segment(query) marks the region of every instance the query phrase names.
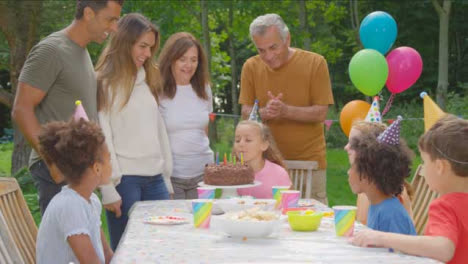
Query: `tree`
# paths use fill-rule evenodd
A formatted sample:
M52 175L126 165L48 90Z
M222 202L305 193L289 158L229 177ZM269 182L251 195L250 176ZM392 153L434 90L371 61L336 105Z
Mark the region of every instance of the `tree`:
M12 106L20 72L27 57L29 51L38 40L38 29L43 1L9 0L5 1L0 1L0 28L7 40L10 51L10 59L9 64L10 74L11 92L0 88L0 103L4 104L10 107ZM14 137L14 149L12 157L12 166L11 170L12 174L16 173L19 169L27 165L29 154L31 149L19 130L15 128Z
M448 35L449 31L449 23L451 4L451 0L443 0L442 6L440 5L439 0L432 0L433 5L435 9L439 16L439 63L438 74L437 95L436 99L437 103L442 109L446 109L446 102L448 86L449 85L448 78L448 71L449 63L448 59L449 41Z

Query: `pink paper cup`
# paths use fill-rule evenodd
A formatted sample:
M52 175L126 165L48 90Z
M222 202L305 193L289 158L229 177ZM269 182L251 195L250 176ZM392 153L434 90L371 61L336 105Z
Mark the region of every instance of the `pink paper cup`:
M336 235L339 236L350 237L353 235L354 231L354 226L356 215L356 207L354 206L335 206L333 207L334 213L334 219Z
M275 205L275 209L281 209L281 191L289 190L290 187L288 186L272 186L272 196L275 201L276 201Z
M286 209L296 207L298 206L298 202L301 194L301 192L296 190L287 190L285 191L280 191L281 195L281 209Z
M198 199L214 199L215 197L216 188L210 187L198 187L197 190L198 195Z
M209 228L210 226L211 215L212 209L212 204L213 206L212 200L208 199L195 199L193 200L192 201L192 207L194 226L197 228Z

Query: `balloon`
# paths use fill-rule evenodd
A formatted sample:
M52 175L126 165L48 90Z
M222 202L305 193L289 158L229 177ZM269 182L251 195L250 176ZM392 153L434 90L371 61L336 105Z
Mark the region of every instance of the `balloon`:
M384 56L378 52L374 50L370 49L365 49L356 53L352 58L349 65L349 72L352 83L356 86L359 91L368 96L373 96L377 94L383 87L387 79L388 73L388 66Z
M389 70L388 79L387 77L386 85L389 91L393 93L400 93L404 91L413 85L417 81L420 76L422 71L423 63L421 57L418 52L414 49L410 47L400 47L393 50L388 54L386 59L388 64Z
M360 38L363 45L366 49L374 49L378 51L383 55L389 51L396 39L397 33L397 26L395 21L392 16L385 12L380 11L376 11L371 13L365 17L361 23L360 28Z
M370 104L364 101L360 100L356 100L348 102L341 111L340 116L340 124L343 131L348 138L349 134L354 121L359 120L364 120L371 106Z

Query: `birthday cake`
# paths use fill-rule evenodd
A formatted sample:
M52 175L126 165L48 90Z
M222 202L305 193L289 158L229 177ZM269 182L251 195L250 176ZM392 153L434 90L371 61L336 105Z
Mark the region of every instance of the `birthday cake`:
M210 185L224 186L239 185L252 184L254 181L254 171L250 166L246 165L238 164L240 163L234 164L229 163L227 164L218 164L220 165L212 164L205 166L204 183Z

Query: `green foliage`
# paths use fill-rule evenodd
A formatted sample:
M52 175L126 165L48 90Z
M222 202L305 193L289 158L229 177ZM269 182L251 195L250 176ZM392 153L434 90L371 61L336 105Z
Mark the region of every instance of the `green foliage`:
M10 176L11 168L11 156L13 149L13 143L2 143L4 144L0 144L0 177L5 177Z

